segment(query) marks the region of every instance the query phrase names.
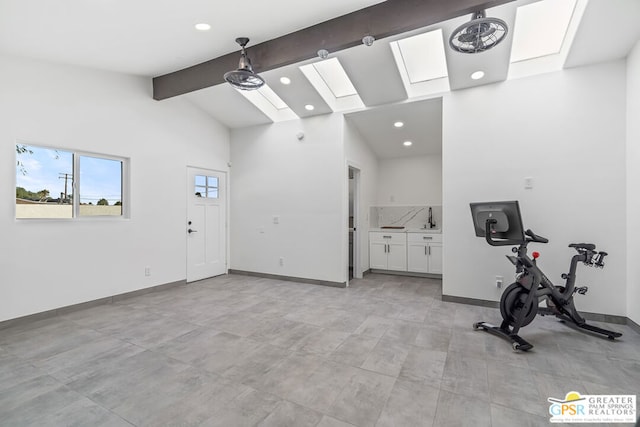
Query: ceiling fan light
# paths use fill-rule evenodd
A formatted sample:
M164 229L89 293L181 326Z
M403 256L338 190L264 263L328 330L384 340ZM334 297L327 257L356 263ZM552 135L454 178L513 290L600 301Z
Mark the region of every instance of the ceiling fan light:
M263 86L265 83L264 79L254 72L250 60L245 51L245 47L249 40L248 38L242 37L236 39L236 41L241 47L241 56L239 61L239 65L237 70L230 71L224 74L224 79L235 88L242 90L256 90Z

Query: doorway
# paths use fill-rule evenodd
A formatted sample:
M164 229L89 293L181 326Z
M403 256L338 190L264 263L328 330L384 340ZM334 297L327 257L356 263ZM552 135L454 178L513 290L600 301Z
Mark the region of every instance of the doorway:
M226 234L226 173L218 171L188 167L187 192L187 218L186 222L187 254L187 283L227 273Z
M360 205L359 207L360 191L360 169L353 166L348 166L348 263L347 261L348 270L347 274L348 280L353 279L362 278L360 242L359 217Z

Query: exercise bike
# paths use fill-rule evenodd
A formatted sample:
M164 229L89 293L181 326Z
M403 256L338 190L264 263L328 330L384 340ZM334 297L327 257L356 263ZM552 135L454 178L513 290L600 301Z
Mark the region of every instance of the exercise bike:
M608 254L603 251L597 252L595 244L585 243L573 243L568 246L578 251L571 259L569 273L561 274L566 283L562 286L554 285L537 265L538 252L533 252L530 258L527 252L527 244L532 243L548 243L548 239L537 235L529 229L523 230L518 201L504 202L472 203L471 208L477 236L482 237L492 246L514 246L511 251L516 255L507 257L516 268L516 280L504 290L500 300L500 310L503 320L500 326L495 326L485 322L479 322L472 324L475 330L481 329L510 341L514 351L528 351L534 346L518 335L519 330L532 322L536 315L553 315L562 320L568 325L596 334L606 336L610 341L623 335L620 333L588 324L575 307L574 298L575 294L585 295L589 288L585 286L575 287L576 272L579 262L591 267L604 268L604 259ZM544 299L546 307L538 306Z

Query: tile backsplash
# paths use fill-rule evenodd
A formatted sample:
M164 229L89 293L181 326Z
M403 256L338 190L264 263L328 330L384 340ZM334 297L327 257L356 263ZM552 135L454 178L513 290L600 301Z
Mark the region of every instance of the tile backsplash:
M370 227L375 228L386 226L402 226L406 228L423 228L428 221L428 213L429 207L432 207L432 214L435 224L435 228L439 229L442 228L442 205L438 206L374 206L370 208Z

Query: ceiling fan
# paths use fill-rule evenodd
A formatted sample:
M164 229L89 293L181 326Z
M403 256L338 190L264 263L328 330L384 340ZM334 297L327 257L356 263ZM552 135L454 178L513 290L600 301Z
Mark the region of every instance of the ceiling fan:
M245 46L249 43L249 38L245 37L240 37L235 40L241 47L241 56L239 61L239 65L237 70L230 71L224 74L224 79L235 88L242 90L253 90L258 89L264 85L265 83L264 79L254 72L250 60L245 51Z
M459 52L472 54L482 52L490 49L498 45L506 36L508 32L508 26L503 20L491 17L487 18L484 10L474 13L472 20L460 26L453 31L449 39L450 47L454 50Z

